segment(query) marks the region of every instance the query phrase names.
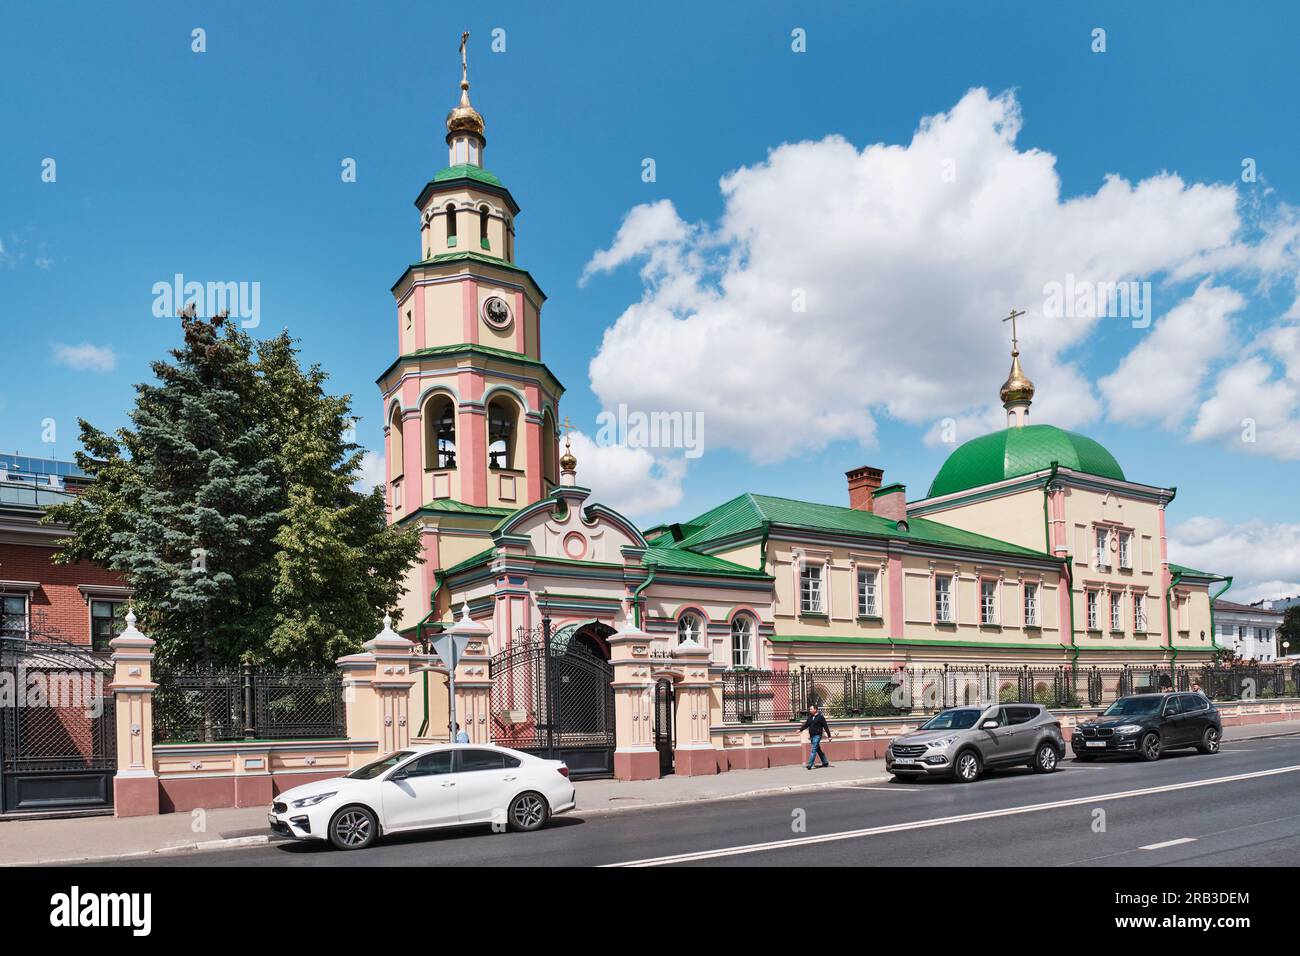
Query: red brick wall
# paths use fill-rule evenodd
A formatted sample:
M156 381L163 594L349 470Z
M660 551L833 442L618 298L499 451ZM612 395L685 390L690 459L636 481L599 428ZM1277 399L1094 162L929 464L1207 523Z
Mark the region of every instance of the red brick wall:
M79 590L80 585L123 587L124 583L119 575L93 564L83 563L57 565L52 561L57 548L41 546L0 543L0 579L15 581L33 581L42 583L30 596L30 612L34 619L42 617L59 638L89 645L91 641L89 605Z

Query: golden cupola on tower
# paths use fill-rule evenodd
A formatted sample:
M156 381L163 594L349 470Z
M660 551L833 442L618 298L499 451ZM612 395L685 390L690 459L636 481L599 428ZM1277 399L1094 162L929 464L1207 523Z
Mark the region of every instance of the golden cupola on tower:
M1004 405L1014 403L1029 403L1034 396L1035 388L1033 383L1024 373L1021 367L1018 350L1012 352L1012 363L1009 375L1000 390L1000 396Z

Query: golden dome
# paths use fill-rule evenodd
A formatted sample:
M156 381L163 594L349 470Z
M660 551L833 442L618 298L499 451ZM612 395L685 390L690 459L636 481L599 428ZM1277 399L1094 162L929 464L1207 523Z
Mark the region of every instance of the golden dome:
M1000 395L1004 405L1022 402L1027 403L1032 400L1035 390L1034 383L1024 374L1019 361L1019 351L1012 351L1012 364L1008 378L1001 388Z
M448 113L446 121L449 139L455 134L467 132L483 138L484 128L483 116L471 105L468 92L470 86L467 75L467 44L469 33L464 32L461 39L460 50L462 62L461 98L459 104Z
M566 446L565 454L560 457L559 462L561 469L567 471L576 471L577 459Z

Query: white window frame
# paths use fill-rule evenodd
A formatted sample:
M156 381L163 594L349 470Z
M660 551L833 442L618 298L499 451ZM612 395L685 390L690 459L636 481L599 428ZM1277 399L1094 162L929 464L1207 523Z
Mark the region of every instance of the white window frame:
M1120 532L1118 539L1119 543L1118 560L1120 569L1125 570L1132 570L1132 532Z
M799 595L801 614L826 615L824 563L807 561L800 568L800 591Z
M1026 582L1023 586L1023 603L1024 627L1039 627L1038 612L1038 584L1033 582Z
M1134 620L1134 628L1135 632L1145 632L1147 629L1146 596L1144 593L1134 593L1133 598Z
M683 625L690 621L694 621L696 625L696 631L693 637L696 642L703 645L707 634L707 623L700 613L693 610L684 610L679 614L677 622L677 642L679 646L685 639L683 635Z
M857 608L859 617L879 617L879 572L872 568L858 567L857 572Z
M995 626L999 623L998 618L998 580L989 578L979 578L980 604L980 622L982 626Z
M1107 552L1107 548L1109 541L1109 533L1107 528L1096 528L1094 533L1095 557L1095 565L1098 569L1109 570L1110 567L1109 556Z
M7 637L22 639L30 638L31 618L31 603L29 594L12 591L0 592L0 596L4 601L13 600L23 601L23 609L21 613L22 622L21 629L15 629L6 628L1 634ZM0 619L8 617L3 610L3 602L0 602Z
M1092 631L1099 630L1099 596L1100 592L1096 589L1086 589L1085 594L1085 606L1087 629Z
M731 656L732 668L741 668L754 667L754 634L756 630L753 618L747 614L737 614L731 622Z
M946 574L935 574L934 579L934 613L936 623L954 623L953 588L953 576ZM941 581L944 586L940 587Z
M1109 614L1110 630L1115 632L1123 631L1123 602L1121 592L1113 591L1110 594L1110 603Z

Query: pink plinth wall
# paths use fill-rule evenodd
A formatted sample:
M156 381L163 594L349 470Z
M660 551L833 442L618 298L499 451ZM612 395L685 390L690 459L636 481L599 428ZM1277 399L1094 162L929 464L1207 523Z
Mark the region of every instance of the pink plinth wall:
M281 777L269 775L247 775L199 778L174 778L163 781L154 781L155 801L152 813L185 812L198 808L209 809L240 807L269 806L276 794L304 784L340 776L338 770L318 773L294 774Z
M125 817L156 815L160 812L160 794L159 783L156 777L136 777L116 776L113 781L114 795L114 816Z
M620 751L616 750L614 754L614 774L617 779L624 780L642 780L659 778L659 754L654 751Z
M720 773L720 768L717 750L710 749L679 749L674 752L674 762L673 767L675 775L682 776L710 775Z

